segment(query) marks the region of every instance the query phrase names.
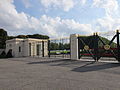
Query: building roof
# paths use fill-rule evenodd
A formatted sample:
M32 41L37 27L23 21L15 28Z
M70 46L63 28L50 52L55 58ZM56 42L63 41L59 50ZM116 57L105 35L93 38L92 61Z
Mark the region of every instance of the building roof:
M41 39L29 38L23 39L19 38L15 38L13 39L7 40L6 43L12 42L23 41L48 41L48 39Z

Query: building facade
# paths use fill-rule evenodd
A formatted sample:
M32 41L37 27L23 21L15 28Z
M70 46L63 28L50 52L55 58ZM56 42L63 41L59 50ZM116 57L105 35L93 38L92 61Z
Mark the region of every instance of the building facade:
M44 39L37 39L29 38L25 39L15 38L16 39L7 40L6 43L6 52L7 54L10 50L11 52L13 57L21 57L36 56L41 57L48 56L48 40Z

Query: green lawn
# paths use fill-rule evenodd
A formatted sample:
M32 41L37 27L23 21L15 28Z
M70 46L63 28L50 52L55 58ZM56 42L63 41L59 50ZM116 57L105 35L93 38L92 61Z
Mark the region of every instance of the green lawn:
M49 52L51 53L49 54L66 54L70 53L70 50L54 50Z

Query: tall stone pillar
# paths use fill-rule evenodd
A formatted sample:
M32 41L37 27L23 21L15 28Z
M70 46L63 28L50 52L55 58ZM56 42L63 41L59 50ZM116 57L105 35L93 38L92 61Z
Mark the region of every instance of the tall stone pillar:
M78 34L71 34L70 37L70 43L71 55L71 59L73 60L77 60L79 56L78 55Z

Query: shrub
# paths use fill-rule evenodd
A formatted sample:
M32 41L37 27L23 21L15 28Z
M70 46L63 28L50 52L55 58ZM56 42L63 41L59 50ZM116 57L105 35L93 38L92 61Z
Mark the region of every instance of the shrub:
M0 58L6 58L6 54L5 51L3 51L0 56Z
M12 54L12 50L10 49L7 54L6 57L8 58L12 58L13 57Z

